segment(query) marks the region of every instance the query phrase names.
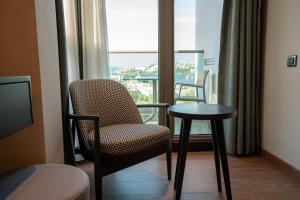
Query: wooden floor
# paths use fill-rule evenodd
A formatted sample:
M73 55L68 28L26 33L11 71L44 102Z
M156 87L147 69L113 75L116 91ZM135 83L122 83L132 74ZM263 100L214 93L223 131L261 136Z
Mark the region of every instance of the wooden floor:
M252 157L229 157L229 164L230 168L233 199L238 200L300 200L300 180L283 171L271 163L260 156L254 156ZM173 200L174 196L173 183L176 160L175 153L173 155L173 174L171 183L167 179L165 155L158 157L126 169L105 177L103 189L104 195L104 200ZM181 200L216 200L225 199L225 193L218 193L215 175L214 162L212 152L197 152L188 154L187 162ZM88 173L91 183L91 199L95 199L93 173L93 163L83 162L79 167Z

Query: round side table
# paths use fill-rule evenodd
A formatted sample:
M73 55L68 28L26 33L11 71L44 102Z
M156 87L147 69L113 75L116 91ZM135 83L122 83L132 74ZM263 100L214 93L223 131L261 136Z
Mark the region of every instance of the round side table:
M179 141L179 149L177 159L176 171L175 178L174 189L176 189L176 200L179 200L181 195L185 166L188 147L188 142L190 134L192 120L209 120L211 124L212 137L213 141L213 145L215 161L216 173L217 177L218 191L221 192L222 190L221 181L220 164L220 160L222 167L224 180L227 199L231 200L232 198L230 180L226 150L224 134L223 125L223 120L231 118L236 115L236 110L231 107L215 104L180 104L178 105L174 105L169 107L168 112L170 116L176 117L182 119L181 124L180 136Z

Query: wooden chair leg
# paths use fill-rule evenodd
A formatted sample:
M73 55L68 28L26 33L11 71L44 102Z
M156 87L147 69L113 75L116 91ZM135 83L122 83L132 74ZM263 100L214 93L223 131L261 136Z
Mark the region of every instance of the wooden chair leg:
M94 164L94 172L95 188L96 200L102 200L102 166L95 163Z
M167 166L168 180L171 180L172 164L172 156L171 147L170 147L166 154Z

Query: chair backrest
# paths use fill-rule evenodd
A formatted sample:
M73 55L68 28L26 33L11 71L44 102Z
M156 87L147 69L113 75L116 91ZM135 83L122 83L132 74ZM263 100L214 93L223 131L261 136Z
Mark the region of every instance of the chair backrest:
M200 70L197 72L196 83L196 84L200 86L204 86L205 84L206 78L209 72L209 70Z
M121 84L115 81L107 79L99 79L95 80L81 80L73 81L70 85L70 92L74 113L80 115L89 115L87 114L98 115L100 118L100 127L116 124L139 123L143 123L141 116L137 108L135 103L126 88ZM80 130L81 134L86 134L93 130L93 125L91 122L83 121L80 124Z

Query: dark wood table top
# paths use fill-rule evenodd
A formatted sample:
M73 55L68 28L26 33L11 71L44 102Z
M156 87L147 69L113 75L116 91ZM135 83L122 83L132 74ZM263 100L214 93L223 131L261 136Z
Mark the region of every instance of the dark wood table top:
M169 107L168 112L171 116L174 116L180 118L192 119L203 120L219 120L231 118L235 116L236 115L236 111L233 107L220 105L216 104L176 104L178 105L173 105Z

